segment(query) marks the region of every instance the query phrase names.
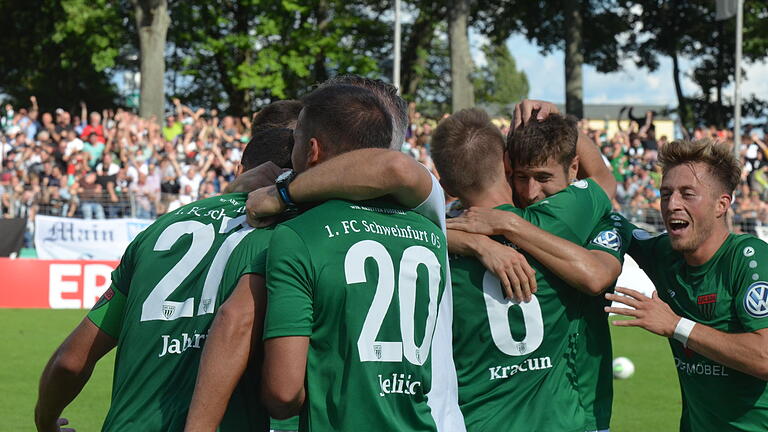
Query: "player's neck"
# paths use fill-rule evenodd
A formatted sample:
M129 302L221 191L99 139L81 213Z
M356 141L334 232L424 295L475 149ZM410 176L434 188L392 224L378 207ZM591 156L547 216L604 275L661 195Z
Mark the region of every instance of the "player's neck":
M687 264L693 266L700 266L706 264L718 251L728 237L729 232L726 226L717 226L696 250L684 253L683 256Z
M470 193L465 194L460 198L465 208L472 207L493 208L505 204L511 204L512 191L507 182L503 181L489 186L481 190L475 190Z

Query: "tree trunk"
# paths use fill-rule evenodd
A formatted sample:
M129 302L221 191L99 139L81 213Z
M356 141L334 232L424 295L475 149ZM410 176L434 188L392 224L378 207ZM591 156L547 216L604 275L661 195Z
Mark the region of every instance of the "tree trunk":
M158 124L162 124L164 117L165 100L164 85L165 61L164 57L167 33L170 22L167 5L167 0L134 0L135 19L139 35L140 47L140 71L141 75L140 94L140 116L147 119L154 118Z
M454 3L453 9L449 13L448 27L451 63L452 108L453 112L474 106L474 90L471 78L472 64L468 39L468 23L471 4L471 0L459 0Z
M331 17L329 13L329 3L325 0L320 0L315 11L315 14L317 22L317 31L318 35L324 34L331 22ZM314 79L316 83L322 83L328 79L328 72L326 68L326 52L321 48L315 56L315 60L313 70Z
M427 56L424 54L428 51L432 41L437 22L445 18L445 13L446 9L435 5L431 5L419 11L419 14L414 22L408 39L405 43L401 62L401 93L405 96L415 97L423 76L423 71L427 65Z
M583 118L583 88L582 67L584 59L583 52L582 27L581 1L571 0L564 1L565 7L565 70L566 112L580 119Z
M725 28L724 21L718 21L717 46L718 44L717 63L716 94L717 105L716 122L718 128L723 128L726 126L725 115L724 117L725 111L723 103L723 89L725 77L724 70L724 66L725 36L724 38Z
M683 128L686 135L688 134L688 130L689 124L688 107L686 99L683 94L680 79L680 73L678 57L676 50L671 55L673 66L673 77L678 103L678 115L680 118L681 127Z

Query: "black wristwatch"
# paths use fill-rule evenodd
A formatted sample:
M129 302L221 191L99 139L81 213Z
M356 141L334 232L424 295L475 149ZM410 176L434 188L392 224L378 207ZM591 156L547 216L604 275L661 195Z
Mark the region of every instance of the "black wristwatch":
M277 177L275 185L280 198L286 206L286 212L294 213L299 211L298 207L291 197L288 188L289 184L296 178L297 174L294 170L290 170L281 174Z

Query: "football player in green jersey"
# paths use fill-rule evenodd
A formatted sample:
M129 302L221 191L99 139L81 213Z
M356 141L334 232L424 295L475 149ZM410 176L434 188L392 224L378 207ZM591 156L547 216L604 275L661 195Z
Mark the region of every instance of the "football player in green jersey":
M654 237L642 230L634 229L629 252L658 289L650 298L633 290L617 288L624 296L608 294L607 298L633 308L607 307L607 311L636 318L612 322L618 326L638 326L669 339L680 382L683 404L680 431L739 431L754 432L768 430L768 295L768 244L753 236L729 233L726 220L733 193L739 183L741 169L728 144L705 140L672 142L661 149L659 161L662 166L661 207L666 233Z
M457 405L450 407L451 389L437 391L450 377L450 350L450 319L449 289L446 285L445 239L438 225L385 199L373 202L328 201L277 227L270 245L267 272L269 299L265 330L264 398L272 414L281 418L301 411L301 430L358 430L373 427L383 430L463 430L463 422ZM391 137L391 119L382 105L367 91L347 85L323 86L304 99L305 106L295 132L294 167L300 171L358 147L389 148ZM283 185L277 184L284 202L293 203Z
M182 430L194 384L194 376L211 322L216 312L228 313L230 305L242 303L243 298L266 295L255 291L254 260L268 245L270 230L253 230L245 224L245 194L233 194L215 197L189 204L160 218L140 234L128 247L112 277L112 284L88 315L56 351L42 374L35 419L39 431L59 431L57 419L63 410L77 395L87 381L97 361L117 345L117 350L111 406L102 430L139 431ZM231 401L232 406L247 406L251 409L237 409L225 418L224 427L229 430L265 430L267 414L259 407L255 384L244 382ZM263 132L266 142L251 142L244 153L239 170L252 168L266 156L281 165L288 165L292 143L290 130ZM271 183L280 169L271 161L258 167L265 184ZM256 312L252 309L244 315L260 330L261 321L253 318ZM246 351L250 349L251 341L244 338L241 343ZM263 309L265 302L263 298L254 303ZM237 366L245 370L245 363Z
M538 263L533 264L537 269L538 289L528 303L501 298L499 282L477 261L465 258L451 260L457 321L454 330L454 355L459 376L460 402L469 430L558 430L583 432L584 418L572 365L573 346L579 323L579 301L577 292ZM511 207L512 190L506 179L503 165L504 139L482 111L471 110L458 113L442 121L433 138L433 156L447 191L458 196L467 205L498 209L497 213L514 212L553 233L580 244L586 243L594 227L608 212L610 204L605 192L592 180L578 182L566 190L524 210ZM529 136L525 139L545 138L556 141L554 148L570 148L573 159L576 149L577 132L575 124L558 115L551 115L545 120L528 124ZM518 318L507 318L510 307ZM526 416L515 415L521 408L526 410ZM563 414L552 416L552 410Z
M581 247L561 240L506 212L479 208L471 209L459 218L449 221L449 228L491 235L503 235L569 284L583 293L579 299L583 316L575 360L582 404L585 412L585 431L605 430L609 427L612 401L611 344L604 301L598 294L613 286L620 273L629 233L617 226L620 215L606 215L594 229L587 242L581 244L591 253L584 253ZM541 201L567 187L577 175L592 175L611 197L615 190L615 181L596 152L594 143L584 134L579 135L576 158L572 156L555 142L547 139L531 139L523 126L528 122L541 120L551 113L558 112L553 105L540 101L525 101L516 106L514 129L507 138L515 200L522 207ZM483 250L476 239L469 243L471 251Z
M292 199L297 203L312 203L336 198L356 200L373 199L388 195L400 203L425 216L444 229L445 216L443 191L436 179L414 159L398 151L368 148L356 150L339 155L302 173L286 186ZM212 430L208 421L212 412L223 412L226 395L221 387L235 372L215 362L203 362L199 372L197 389L193 398L188 421L188 430L202 431ZM333 78L322 85L348 84L370 90L391 113L393 130L391 149L399 149L404 138L408 120L407 104L397 93L396 88L382 81L350 75ZM269 225L274 216L286 211L285 202L277 195L275 186L252 191L248 200L249 213L258 226ZM212 332L209 336L202 359L238 356L230 350L228 341L220 339ZM295 417L287 420L272 420L272 430L297 430L299 420ZM238 192L259 186L251 184L248 173L238 177L232 185ZM191 428L205 423L207 427ZM268 217L270 222L264 223L263 217ZM339 171L346 174L342 177L338 176ZM240 331L248 332L247 328Z

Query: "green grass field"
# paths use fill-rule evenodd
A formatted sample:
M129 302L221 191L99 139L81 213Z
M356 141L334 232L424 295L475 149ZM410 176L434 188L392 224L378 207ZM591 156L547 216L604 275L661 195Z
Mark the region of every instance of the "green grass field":
M1 360L0 375L0 426L1 431L34 431L33 413L40 373L53 351L84 316L86 311L17 310L0 308L0 327L4 331L0 340ZM666 340L635 328L613 328L614 344L614 356L626 356L635 362L636 372L631 379L615 382L614 414L611 430L617 432L676 431L680 409L680 394L671 356ZM83 392L63 415L70 419L71 425L81 432L99 431L109 403L114 355L112 353L101 361Z

